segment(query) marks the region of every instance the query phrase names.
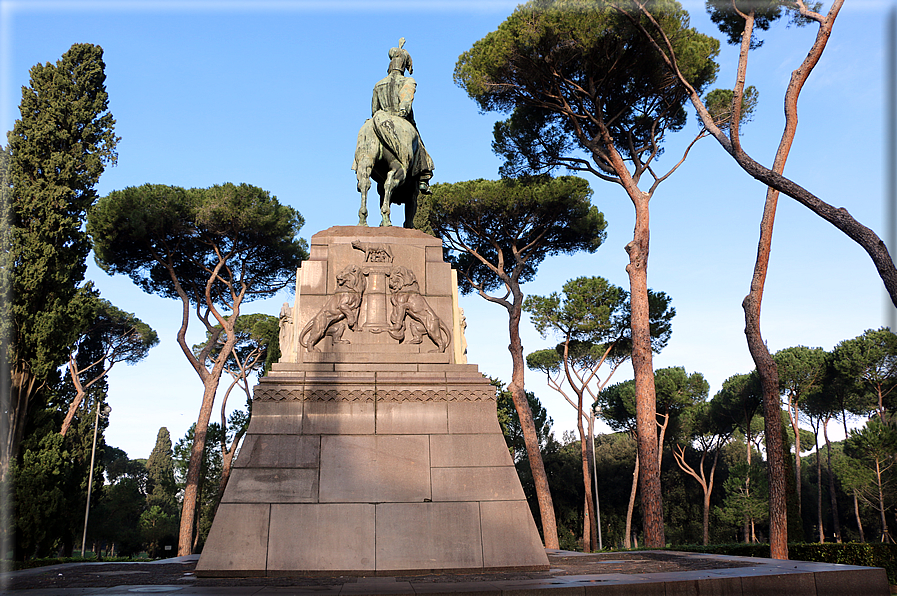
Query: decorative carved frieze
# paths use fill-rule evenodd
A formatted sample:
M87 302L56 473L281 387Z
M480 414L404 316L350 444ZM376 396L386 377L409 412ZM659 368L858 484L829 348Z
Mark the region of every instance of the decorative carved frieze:
M373 402L375 397L375 393L373 389L355 389L333 388L310 388L305 391L305 401L336 401L359 402Z
M378 389L377 394L377 401L384 401L398 402L417 401L422 402L427 401L445 401L445 389Z
M254 401L301 401L303 398L303 391L302 387L290 386L291 387L263 385L256 385L254 389L253 396Z
M368 388L312 387L282 386L270 383L263 385L256 385L254 393L254 400L271 402L292 401L326 401L371 402L375 401L406 402L446 401L459 402L495 401L495 391L492 386L472 388L451 389L437 388L428 389L418 387L405 389L396 387L378 389Z
M448 391L446 399L448 401L466 402L477 401L496 401L495 388L490 385L483 388L452 390Z

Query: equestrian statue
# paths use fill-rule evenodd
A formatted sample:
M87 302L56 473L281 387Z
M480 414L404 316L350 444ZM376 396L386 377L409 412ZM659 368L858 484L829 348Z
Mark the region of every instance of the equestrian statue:
M390 226L390 204L405 204L405 228L412 228L419 193L429 194L429 181L432 177L433 163L420 137L413 115L412 105L416 88L416 81L404 72L413 73L411 56L403 47L405 39L401 38L398 47L390 48L388 74L374 86L371 118L365 121L359 132L352 169L356 172L358 190L361 194L361 206L359 210L359 226L367 226L367 194L371 186L371 179L375 180L380 198L381 226Z

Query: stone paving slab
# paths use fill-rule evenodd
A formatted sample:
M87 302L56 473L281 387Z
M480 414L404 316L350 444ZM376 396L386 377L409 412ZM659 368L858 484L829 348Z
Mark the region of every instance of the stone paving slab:
M643 551L587 554L547 550L551 568L548 572L442 573L375 577L325 576L310 577L197 579L193 571L198 556L184 557L149 563L75 563L0 574L0 593L29 596L132 596L149 593L200 596L385 596L396 595L457 596L468 594L479 596L786 596L886 596L890 592L884 569L842 565L665 551Z

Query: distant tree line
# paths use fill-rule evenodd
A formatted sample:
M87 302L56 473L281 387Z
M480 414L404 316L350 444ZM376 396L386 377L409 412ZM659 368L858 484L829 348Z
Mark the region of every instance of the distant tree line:
M897 509L897 337L889 329L877 329L839 343L832 351L796 346L773 353L779 371L781 428L789 456L786 460L789 537L795 542L894 541ZM762 411L763 396L756 371L730 376L714 396L708 396L708 386L701 373L670 367L655 371L658 435L662 438L660 463L666 536L671 545L769 541L769 518L765 439ZM645 544L640 523L641 510L632 481L637 465L634 382L630 380L605 386L588 406L615 432L595 436L593 442L601 531L604 548L628 548ZM535 394L528 392L554 502L561 548L589 548L581 436L567 432L558 440L551 431L553 423ZM498 397L499 419L537 522L539 518L515 410L505 390ZM844 440L830 440L834 428Z

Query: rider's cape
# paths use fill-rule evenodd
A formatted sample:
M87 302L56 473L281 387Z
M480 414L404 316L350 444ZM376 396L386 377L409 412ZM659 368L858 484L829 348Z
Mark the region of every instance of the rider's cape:
M382 110L375 113L372 118L372 122L375 133L383 144L399 161L404 166L410 166L412 177L420 171L415 171L414 162L420 146L420 138L414 126L408 121L397 115L392 115Z

